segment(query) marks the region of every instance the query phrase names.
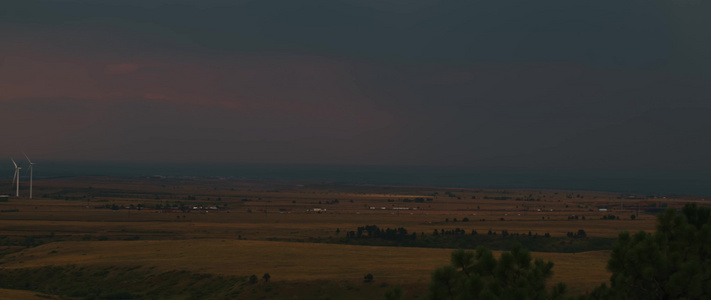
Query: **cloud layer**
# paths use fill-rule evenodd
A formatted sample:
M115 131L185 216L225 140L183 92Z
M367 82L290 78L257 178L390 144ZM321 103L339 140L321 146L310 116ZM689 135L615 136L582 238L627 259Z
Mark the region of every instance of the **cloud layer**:
M710 112L711 40L699 29L711 27L701 11L709 5L701 1L673 2L597 1L588 3L564 1L529 2L443 1L314 1L247 1L26 1L10 5L0 15L0 105L0 123L12 145L7 152L25 151L46 159L84 159L434 165L460 165L484 168L567 169L701 169L711 167L711 161L703 157L711 148L706 134L711 123L705 116Z

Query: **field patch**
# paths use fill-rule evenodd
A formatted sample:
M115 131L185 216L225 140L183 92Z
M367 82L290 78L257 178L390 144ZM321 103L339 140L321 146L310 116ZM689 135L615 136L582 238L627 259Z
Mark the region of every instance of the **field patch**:
M45 300L50 299L55 300L60 298L56 296L48 295L31 291L20 290L6 289L0 289L0 299L26 300Z

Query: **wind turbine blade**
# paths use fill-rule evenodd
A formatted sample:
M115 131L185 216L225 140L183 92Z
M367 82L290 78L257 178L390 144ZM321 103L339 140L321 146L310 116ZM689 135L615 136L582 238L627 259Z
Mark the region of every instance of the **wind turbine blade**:
M23 154L26 158L30 164L31 166L33 164L29 158L24 152Z
M16 170L13 177L12 184L14 185L18 174L17 170Z
M16 169L18 167L14 160L14 159L11 158L11 160L13 163Z

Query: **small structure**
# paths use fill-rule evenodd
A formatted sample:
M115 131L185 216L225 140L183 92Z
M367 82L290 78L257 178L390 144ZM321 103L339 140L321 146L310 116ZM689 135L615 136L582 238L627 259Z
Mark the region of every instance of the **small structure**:
M0 195L0 202L8 202L9 200L9 195Z
M601 208L600 207L599 212L606 212L609 210L606 208Z

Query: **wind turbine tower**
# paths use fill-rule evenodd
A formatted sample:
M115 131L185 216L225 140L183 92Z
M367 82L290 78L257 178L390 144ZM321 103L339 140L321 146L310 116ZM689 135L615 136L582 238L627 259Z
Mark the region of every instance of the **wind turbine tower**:
M34 163L32 162L31 161L27 155L23 153L28 161L29 163L30 181L30 189L29 198L32 199L32 194L33 188L32 190L33 184L33 167Z
M16 197L19 197L19 193L20 175L19 170L21 169L11 157L11 160L13 163L15 167L15 171L13 179L13 185L16 181L17 184L16 187Z

